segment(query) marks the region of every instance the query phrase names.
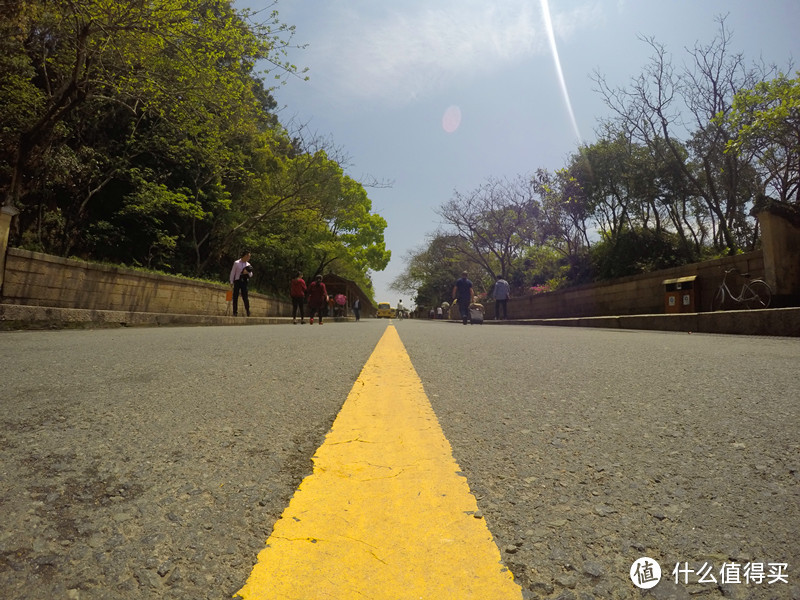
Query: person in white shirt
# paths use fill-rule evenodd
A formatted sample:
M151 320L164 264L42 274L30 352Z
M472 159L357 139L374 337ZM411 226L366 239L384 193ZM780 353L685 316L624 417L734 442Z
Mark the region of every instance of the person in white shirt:
M507 319L507 306L510 295L510 285L501 275L497 275L496 282L494 288L493 294L495 301L495 320L499 320L501 311L502 309L503 319Z
M250 251L244 251L240 259L234 262L230 275L230 283L233 288L233 317L237 316L238 310L238 299L241 294L245 310L248 317L250 316L250 310L248 294L248 282L253 273L253 269L249 262L250 256Z

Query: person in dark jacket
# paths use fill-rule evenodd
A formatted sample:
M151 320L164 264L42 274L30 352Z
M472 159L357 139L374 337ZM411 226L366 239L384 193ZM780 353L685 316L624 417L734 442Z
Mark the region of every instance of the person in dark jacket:
M462 277L455 282L452 292L453 299L458 301L457 302L462 320L465 326L470 319L470 305L473 301L474 295L473 283L468 278L468 271L462 271Z
M239 260L235 261L231 270L229 278L230 283L233 288L233 316L237 316L238 310L238 299L241 294L247 317L250 317L250 308L248 294L248 282L253 273L253 269L249 262L250 256L250 251L244 251Z

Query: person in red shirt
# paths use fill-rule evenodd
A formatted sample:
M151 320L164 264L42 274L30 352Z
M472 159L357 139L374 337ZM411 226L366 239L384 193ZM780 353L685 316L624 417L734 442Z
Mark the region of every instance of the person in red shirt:
M319 324L323 324L323 312L327 304L328 293L325 285L322 281L322 276L318 274L308 288L308 301L310 317L310 324L314 324L314 316L317 312L319 316Z
M291 280L290 285L290 294L292 302L292 310L293 324L296 324L296 318L298 310L299 309L301 320L301 324L304 324L304 301L307 289L306 284L302 277L302 273L298 271L294 279Z

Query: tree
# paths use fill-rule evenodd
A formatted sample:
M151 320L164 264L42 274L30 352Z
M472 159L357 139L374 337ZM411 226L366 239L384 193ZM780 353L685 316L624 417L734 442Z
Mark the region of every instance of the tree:
M491 178L474 190L466 194L455 192L454 197L439 208L437 212L453 230L457 243L456 248L468 261L478 266L494 280L497 274L507 276L514 261L518 259L522 250L537 239L539 235L537 218L540 208L534 192L534 187L530 179L519 177L514 180L499 180Z
M589 234L589 216L585 195L578 180L565 168L552 173L542 169L537 170L532 182L540 203L540 225L542 233L542 242L549 245L567 257L574 258L590 247Z
M284 291L286 281L299 269L309 276L333 272L358 282L368 294L372 288L369 271L385 269L392 254L385 247L384 233L387 223L381 216L372 212L372 204L362 184L345 175L341 166L320 152L315 155L301 155L292 160L301 161L303 177L298 180L280 180L280 172L271 184L266 175L263 182L267 189L254 191L255 196L245 195L243 205L234 200L229 221L234 227L219 227L224 239L224 245L216 245L220 254L219 268L223 269L240 248L250 248L255 260L266 266L269 276L260 276L255 282L259 287L277 292ZM283 191L282 195L272 195L276 190Z
M661 210L665 213L663 230L675 232L679 238L681 247L698 256L709 243L708 210L702 198L697 195L696 189L686 177L684 167L689 155L685 145L674 142L671 150L664 147L665 142L657 137L653 142L654 150L650 150L648 159L651 163L653 182L654 203L657 210Z
M358 279L357 274L366 273L370 270L384 270L390 259L392 253L385 248L384 233L387 223L381 216L371 213L372 205L363 186L348 176L342 175L337 181L329 183L319 215L316 230L318 234L316 243L312 243L313 256L311 264L314 269L313 274L321 273L332 270L344 275L346 270L351 277Z
M606 280L677 266L693 262L693 257L687 251L676 234L664 231L658 232L639 227L625 227L613 241L606 235L592 247L590 254L595 279Z
M25 56L29 65L18 64L18 73L34 73L35 89L17 76L13 95L33 96L30 113L19 125L17 135L10 149L10 179L3 182L6 204L17 204L25 190L25 173L33 161L46 150L47 143L60 124L80 106L92 99L120 105L135 113L149 110L163 120L204 106L226 116L236 104L226 103L227 99L238 97L248 88L247 77L257 59L266 59L278 64L284 44L277 32L291 32L273 16L271 22L257 28L248 27L243 20L247 13L239 14L224 0L191 1L157 0L128 3L82 0L54 4L38 0L12 8L9 23L12 55L17 63ZM286 72L294 72L293 66L285 65Z
M266 23L252 23L248 11L236 11L226 0L150 0L132 3L77 0L60 3L37 1L12 4L4 24L9 61L0 73L10 108L22 103L29 105L3 134L5 154L0 155L0 185L5 203L19 205L22 235L47 250L63 254L108 251L113 255L121 234L133 242L128 249L162 247L166 258L132 252L133 262L175 264L174 252L183 252L187 220L195 224L227 210L230 205L229 183L242 178L248 139L275 128L276 120L268 112L275 104L253 71L257 60L266 60L284 74L297 73L293 66L280 61L293 32L273 12ZM185 261L177 260L177 267L186 269Z
M720 113L716 118L720 123L724 120L735 136L727 142L726 153L755 160L764 196L775 196L780 202L800 204L800 72L792 79L781 75L769 81L758 82L754 88L741 90L735 95L731 109L727 115Z
M369 271L384 269L390 257L384 242L385 219L374 213L363 185L345 175L341 151L318 139L289 134L274 114L276 103L254 69L257 61L268 63L278 80L299 71L283 59L294 30L280 22L274 10L264 23L253 22L254 13L234 9L230 0L143 0L126 4L107 0L71 0L67 2L36 1L12 3L0 24L0 55L1 115L0 186L6 204L20 206L19 239L27 246L63 255L72 254L206 276L224 275L241 248L250 247L256 261L275 270L259 269L254 282L263 289L282 292L290 272L299 267L322 272L333 268L371 290Z
M703 199L712 230L712 240L717 248L735 252L742 246L752 246L754 224L747 216L747 206L755 194L752 172L745 161L724 151L733 134L724 124L724 116L730 112L734 95L739 90L751 87L766 74L763 68L747 67L742 55L732 53L730 47L731 35L725 25L725 17L720 17L718 35L706 46L698 44L688 53L692 64L676 72L664 46L649 37L643 40L655 51L649 64L628 88L612 89L600 74L594 76L606 104L616 113L616 119L624 131L634 139L646 145L661 162L678 166L695 196ZM723 120L714 120L721 113ZM683 157L683 149L689 152Z
M584 146L573 156L567 169L582 193L586 209L595 219L602 233L612 240L626 227L631 225L635 213L640 212L637 203L642 199L636 195L636 184L645 180L640 173L636 173L633 166L634 156L634 147L621 134L611 138L602 138L593 144Z
M469 269L472 265L463 255L459 248L461 242L456 235L432 234L424 247L409 251L405 259L406 265L405 269L391 284L390 288L403 294L415 294L414 302L417 306L429 309L439 307L442 303L451 301L453 284L461 272Z

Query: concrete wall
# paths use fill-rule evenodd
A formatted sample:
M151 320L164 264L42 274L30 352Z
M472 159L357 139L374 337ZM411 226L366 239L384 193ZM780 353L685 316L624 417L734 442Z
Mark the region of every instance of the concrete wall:
M565 290L510 299L508 305L508 317L516 319L540 319L586 317L616 315L665 314L665 289L662 282L667 279L690 276L697 276L695 288L697 312L709 311L711 300L722 280L724 269L735 267L744 273L749 272L752 278L762 278L764 274L764 263L762 251L749 253L615 280L607 284L594 284L570 288ZM733 292L738 292L740 280L728 278L728 282ZM494 318L494 302L489 302L486 307L486 317Z
M146 273L120 267L107 266L71 259L67 259L20 249L8 248L2 291L2 302L9 304L118 311L199 315L225 315L228 308L226 296L229 285L200 282L172 276ZM291 316L291 303L260 294L250 293L251 314L255 317Z
M166 275L150 274L120 267L106 266L18 249L10 248L7 256L1 301L6 304L168 314L209 315L225 315L229 307L225 300L228 285L199 282ZM711 299L723 276L723 269L734 266L754 277L764 277L764 259L761 251L616 280L610 283L581 286L557 292L513 298L509 302L509 319L544 319L665 313L663 280L693 275L697 276L697 311L709 311ZM252 292L250 296L252 316L257 317L291 316L291 303ZM486 306L488 318L495 316L492 302ZM738 290L738 281L734 279L733 289Z
M765 274L765 279L778 297L783 297L795 302L800 296L800 228L790 220L768 211L763 211L758 214L759 223L762 230L762 242L764 250Z

